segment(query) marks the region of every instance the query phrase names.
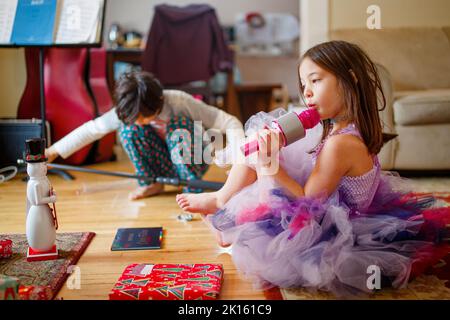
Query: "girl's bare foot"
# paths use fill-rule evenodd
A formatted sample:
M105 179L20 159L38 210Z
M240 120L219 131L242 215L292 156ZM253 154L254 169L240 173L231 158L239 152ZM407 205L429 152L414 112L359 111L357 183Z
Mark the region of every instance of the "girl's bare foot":
M189 194L179 194L175 197L178 204L181 209L187 212L193 213L210 214L215 213L223 205L220 201L217 192L210 192L212 193Z
M217 244L218 242L218 245L224 248L231 246L231 244L223 241L221 232L220 231L216 231L216 235L215 233Z
M129 195L129 199L132 200L136 200L156 195L160 193L164 190L164 185L160 183L156 183L146 186L141 186L139 187Z
M205 214L200 214L200 215L202 219L210 228L214 233L216 237L216 242L217 240L218 245L224 248L228 247L232 244L224 241L222 237L222 233L218 230L213 227Z

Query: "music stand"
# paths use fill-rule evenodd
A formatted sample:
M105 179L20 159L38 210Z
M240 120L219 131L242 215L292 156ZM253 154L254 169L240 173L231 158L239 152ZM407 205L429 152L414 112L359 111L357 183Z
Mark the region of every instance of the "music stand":
M102 7L100 13L100 20L98 26L97 34L100 36L94 40L96 41L89 43L84 42L82 43L66 43L62 44L53 42L49 44L23 44L25 43L17 44L12 43L6 44L0 44L0 48L20 48L33 47L39 49L39 88L40 102L41 124L41 137L49 141L46 132L46 106L45 97L44 74L45 52L45 48L97 48L102 46L103 36L103 32L107 0L102 0ZM60 169L49 169L48 172L60 175L64 180L73 180L74 178L72 175ZM56 18L55 21L55 26L52 28L56 29Z

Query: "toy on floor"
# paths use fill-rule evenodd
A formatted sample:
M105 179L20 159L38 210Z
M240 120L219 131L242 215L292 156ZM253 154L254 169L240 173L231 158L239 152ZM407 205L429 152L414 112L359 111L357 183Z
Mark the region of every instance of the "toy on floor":
M58 227L55 204L56 200L56 195L47 177L47 167L45 155L45 139L35 138L26 140L26 152L27 172L30 178L27 184L27 204L26 233L28 244L27 261L52 260L58 258L58 251L55 244L56 234ZM53 204L53 209L48 205Z
M188 222L193 220L193 216L192 214L188 214L184 213L179 215L178 214L177 218L179 221Z

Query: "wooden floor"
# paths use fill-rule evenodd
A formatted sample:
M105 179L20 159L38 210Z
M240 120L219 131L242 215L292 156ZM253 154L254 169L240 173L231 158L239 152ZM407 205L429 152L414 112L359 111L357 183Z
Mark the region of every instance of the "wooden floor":
M230 255L216 244L214 236L198 215L194 215L194 220L190 222L178 221L177 216L182 213L175 201L175 195L182 190L174 187L166 187L166 192L159 196L139 201L128 201L128 193L135 188L135 180L76 172L72 172L76 180L66 181L55 175L48 176L58 195L57 208L60 229L57 232L70 232L91 231L97 234L78 263L81 273L81 289L70 290L65 284L57 297L66 299L108 299L108 294L126 266L133 263L223 263L225 274L220 299L265 299L263 292L253 289L251 283L241 278L234 266ZM0 233L25 233L26 183L21 180L25 174L21 174L13 180L0 185ZM162 250L111 252L110 248L117 229L125 227L155 227L162 226L165 231ZM416 191L450 191L450 177L443 178L418 178L414 180ZM133 173L132 165L126 157L119 152L119 161L94 165L88 167ZM225 181L225 170L212 166L205 176L205 180Z
M190 222L177 221L177 216L182 213L175 201L175 195L182 190L174 187L166 187L166 192L159 196L139 201L128 201L128 194L135 186L135 180L76 172L72 172L76 180L66 181L56 175L49 176L57 194L57 209L59 224L59 232L68 232L91 231L97 234L78 263L81 273L81 289L70 290L65 284L57 297L67 299L108 299L108 294L126 266L132 263L221 263L224 267L224 280L220 299L264 299L263 291L254 290L250 282L241 279L235 268L230 255L216 244L214 236L198 215L194 215L194 220ZM23 174L6 183L0 184L0 233L25 233L26 183L21 181ZM111 252L110 248L117 229L125 227L155 227L162 226L164 230L163 248L160 250ZM119 161L89 166L96 169L133 172L131 163L123 157ZM205 176L206 180L225 181L225 170L212 166Z

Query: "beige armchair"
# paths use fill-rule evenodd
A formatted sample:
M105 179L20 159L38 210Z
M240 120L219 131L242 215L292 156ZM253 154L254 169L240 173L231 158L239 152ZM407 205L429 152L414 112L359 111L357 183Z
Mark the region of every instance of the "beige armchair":
M330 33L330 39L337 40L345 40L360 45L379 66L379 70L388 102L386 108L381 114L384 125L384 132L398 134L397 138L387 143L383 148L380 157L383 168L387 170L450 170L450 27L435 28L397 28L376 30L358 29L337 30Z

